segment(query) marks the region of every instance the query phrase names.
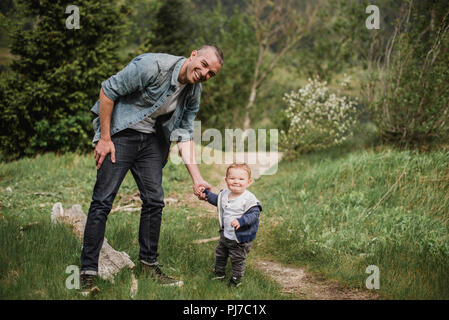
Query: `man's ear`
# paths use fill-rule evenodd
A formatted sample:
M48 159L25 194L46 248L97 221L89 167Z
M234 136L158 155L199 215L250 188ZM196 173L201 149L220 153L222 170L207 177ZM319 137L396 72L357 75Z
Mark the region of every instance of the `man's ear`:
M192 58L196 56L197 56L198 52L197 50L193 50L191 53L190 58Z
M248 181L248 187L254 182L252 181L254 180L250 179Z

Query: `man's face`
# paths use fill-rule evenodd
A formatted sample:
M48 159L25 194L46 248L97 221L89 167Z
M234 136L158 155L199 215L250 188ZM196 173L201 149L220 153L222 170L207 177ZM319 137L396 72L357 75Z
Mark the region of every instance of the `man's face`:
M189 83L197 83L206 81L217 74L221 68L218 58L215 53L213 49L203 49L201 52L196 50L192 51L191 55L188 59L188 63L186 69L186 81Z

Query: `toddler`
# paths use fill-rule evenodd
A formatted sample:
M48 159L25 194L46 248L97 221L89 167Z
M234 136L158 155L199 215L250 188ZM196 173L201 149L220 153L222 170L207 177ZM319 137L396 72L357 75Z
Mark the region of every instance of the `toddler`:
M247 164L242 164L234 163L227 168L225 180L228 187L220 191L218 195L208 190L204 190L208 202L217 206L220 229L220 238L215 251L216 260L214 270L214 279L224 280L225 276L225 268L229 257L231 261L232 271L232 275L229 282L229 286L239 286L244 275L246 258L251 248L252 242L255 239L259 224L259 216L262 208L256 197L247 188L252 184L251 175L251 170Z

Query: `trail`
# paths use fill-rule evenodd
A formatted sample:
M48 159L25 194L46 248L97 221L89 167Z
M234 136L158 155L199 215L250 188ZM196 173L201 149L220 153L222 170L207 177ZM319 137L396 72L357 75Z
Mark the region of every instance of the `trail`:
M263 273L278 283L281 287L282 292L291 295L293 299L317 300L375 300L381 298L372 291L344 287L336 281L330 281L318 276L310 274L303 268L282 265L281 263L262 258L257 258L256 260L248 261L248 266L256 269ZM256 180L265 174L275 173L278 163L282 157L282 153L272 153L267 155L270 159L269 163L263 163L257 162L250 165L252 172L252 178ZM201 207L206 214L216 216L216 209L212 207L203 201L199 201L192 193L184 196L182 203L192 207ZM205 177L211 181L219 181L219 185L214 188L222 189L226 186L224 180L225 172L227 165L220 164L215 164L216 170L213 170L213 176ZM254 159L254 154L245 153L243 154L234 154L234 160L245 161L251 163L255 162L249 160ZM199 239L196 243L206 243L216 239Z

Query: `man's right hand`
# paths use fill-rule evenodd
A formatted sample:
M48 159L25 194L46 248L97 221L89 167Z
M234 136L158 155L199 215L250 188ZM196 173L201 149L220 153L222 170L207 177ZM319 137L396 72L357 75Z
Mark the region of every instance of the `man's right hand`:
M106 156L110 153L111 153L111 162L115 164L115 147L111 139L106 139L100 138L95 148L94 153L97 168L98 170L101 166Z

